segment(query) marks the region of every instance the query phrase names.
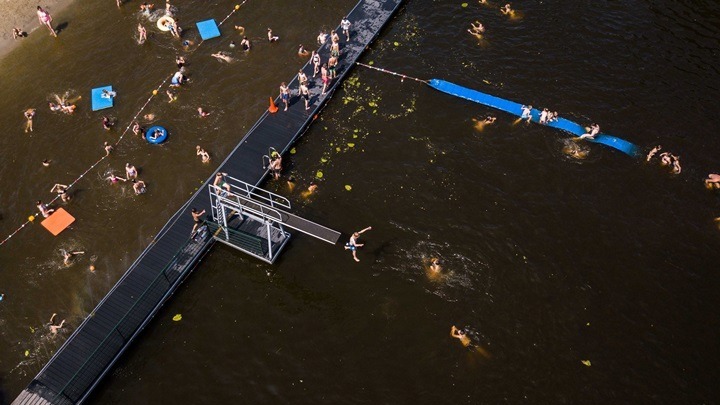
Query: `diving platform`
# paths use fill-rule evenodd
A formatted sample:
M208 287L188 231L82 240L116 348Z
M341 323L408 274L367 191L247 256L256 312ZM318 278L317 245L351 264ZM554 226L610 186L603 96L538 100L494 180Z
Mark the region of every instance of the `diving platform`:
M285 227L298 231L326 242L335 245L340 237L341 233L288 212L291 208L289 200L281 196L225 174L220 173L223 180L223 186L212 184L207 187L211 203L211 214L212 220L207 222L214 239L237 249L266 262L272 264L291 236Z
M312 78L313 67L307 62L302 68L309 79L309 110L305 110L304 101L296 93L291 97L289 109L272 114L266 111L244 136L217 169L216 173L224 173L231 188L214 184L215 172L173 215L115 285L90 313L14 401L12 405L72 405L84 403L125 351L202 259L216 241L227 244L261 260L272 263L286 245L291 231L303 233L335 245L341 235L337 232L291 213L289 201L257 187L268 175L269 169L259 164L264 151L273 148L282 154L286 153L294 142L305 133L360 56L400 7L402 0L360 0L347 16L353 25L351 42L342 41L336 79L330 85L327 93L323 96L321 77ZM208 213L195 231L191 208ZM329 42L318 50L325 60L329 57ZM288 83L291 89L298 89L298 81L296 77Z

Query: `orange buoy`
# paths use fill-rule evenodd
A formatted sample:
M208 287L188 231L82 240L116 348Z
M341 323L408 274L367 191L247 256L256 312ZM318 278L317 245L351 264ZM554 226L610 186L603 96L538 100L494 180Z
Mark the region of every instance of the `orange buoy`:
M271 113L275 113L278 111L278 107L275 105L274 101L271 96L269 99L270 104L268 110Z

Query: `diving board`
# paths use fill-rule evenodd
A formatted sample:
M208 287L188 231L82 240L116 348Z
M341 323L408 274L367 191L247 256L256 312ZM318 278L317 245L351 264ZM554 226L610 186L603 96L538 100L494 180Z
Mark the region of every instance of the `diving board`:
M217 24L214 19L211 19L202 21L196 23L197 28L200 34L202 40L205 40L217 37L221 35Z
M103 97L103 92L105 91L109 93L113 91L112 86L102 86L104 87L93 88L91 91L91 99L92 111L97 111L99 110L113 107L113 97Z
M443 80L433 79L426 83L435 89L451 95L491 107L521 117L523 104L517 103L487 94L476 90L470 89ZM639 148L635 145L622 139L606 134L597 134L594 139L586 139L589 141L602 144L618 150L631 156L636 157L640 155ZM560 118L557 120L543 125L550 127L560 129L578 136L588 133L583 126L564 118ZM531 112L533 122L539 123L539 119L541 111L533 108Z

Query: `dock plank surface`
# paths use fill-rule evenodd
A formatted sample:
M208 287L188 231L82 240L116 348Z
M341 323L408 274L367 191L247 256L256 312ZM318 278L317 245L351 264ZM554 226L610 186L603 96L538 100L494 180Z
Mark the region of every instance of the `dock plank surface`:
M123 352L192 270L215 240L208 234L194 239L190 238L193 221L189 212L191 207L210 210L210 198L207 191L214 178L214 172L191 198L174 214L116 284L60 348L21 394L13 401L13 405L48 404L62 405L82 403ZM217 169L247 183L259 185L269 173L262 165L262 157L272 147L282 154L286 153L297 139L302 136L365 49L374 39L400 6L403 0L360 0L348 15L352 25L351 42L340 41L341 51L335 79L325 95L321 95L322 85L320 76L312 78L313 67L308 63L302 67L310 82L310 110L305 110L304 102L298 94L298 76L288 83L292 91L289 110L271 114L266 111ZM322 235L322 239L335 243L340 234L288 213L288 223L298 229ZM329 57L329 42L318 51L325 62ZM275 105L282 105L276 98Z

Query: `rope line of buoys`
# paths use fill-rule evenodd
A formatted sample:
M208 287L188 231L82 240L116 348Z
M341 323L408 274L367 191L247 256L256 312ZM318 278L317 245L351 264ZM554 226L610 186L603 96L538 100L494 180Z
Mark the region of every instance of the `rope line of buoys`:
M417 81L423 83L427 84L429 82L426 80L424 80L399 73L380 68L365 64L358 62L356 62L356 64L367 68L379 71L385 73L401 77L403 79L409 79Z
M160 91L165 84L170 80L174 73L165 78L156 89L153 90L148 98L135 115L118 139L114 144L116 146L118 145L150 102ZM30 223L34 221L36 217L41 214L38 212L34 212L28 216L28 219L0 242L0 247L4 244ZM68 185L67 190L69 190L99 164L104 160L110 156L108 155L103 156L70 183ZM244 0L241 4L235 5L233 9L218 25L221 25L244 5L248 0ZM61 198L59 194L48 202L48 206ZM204 41L201 41L196 49L200 47Z

